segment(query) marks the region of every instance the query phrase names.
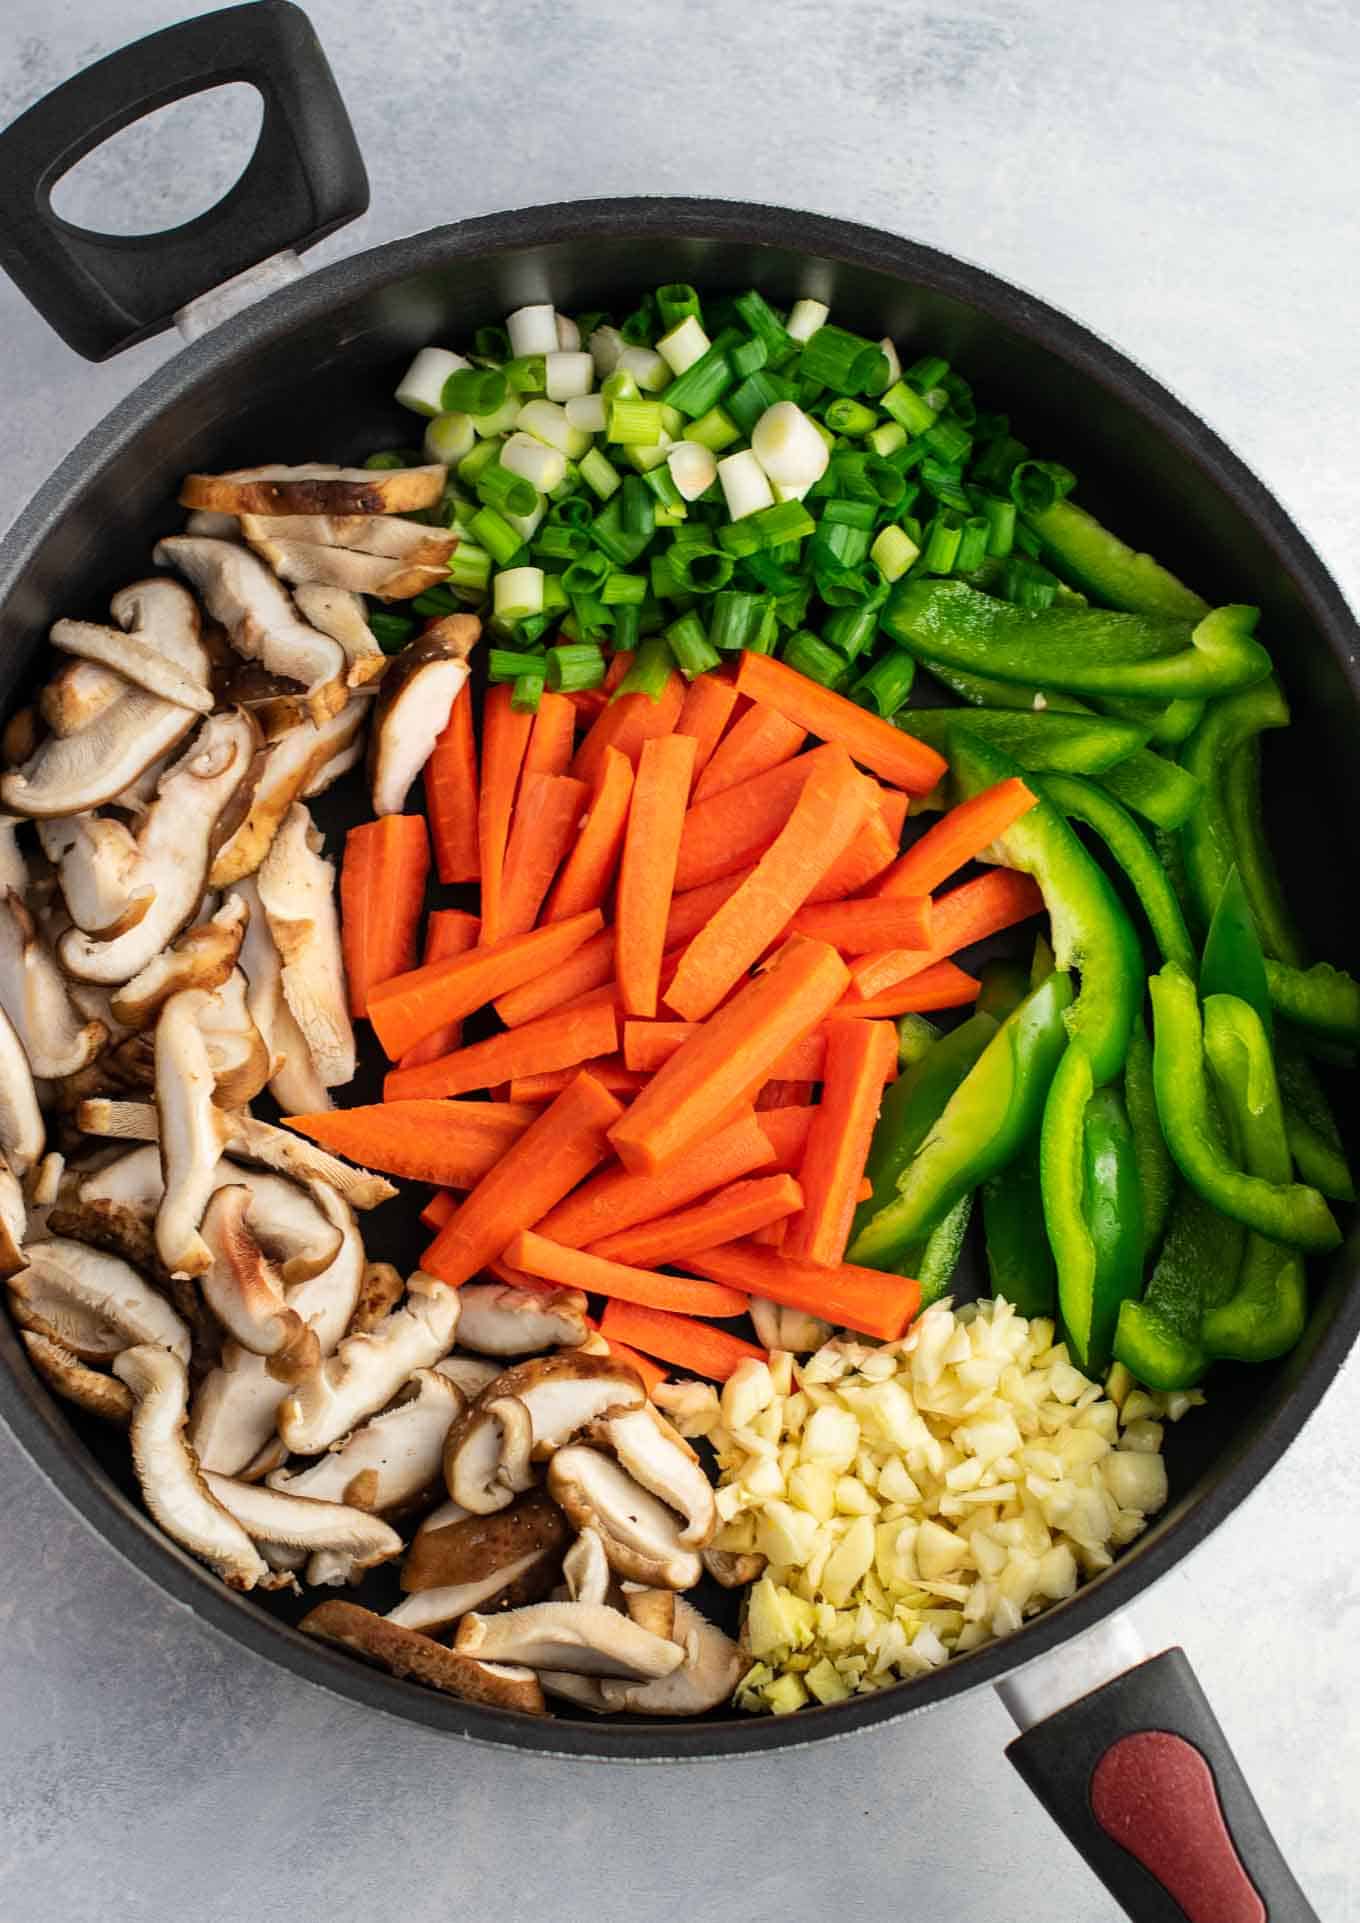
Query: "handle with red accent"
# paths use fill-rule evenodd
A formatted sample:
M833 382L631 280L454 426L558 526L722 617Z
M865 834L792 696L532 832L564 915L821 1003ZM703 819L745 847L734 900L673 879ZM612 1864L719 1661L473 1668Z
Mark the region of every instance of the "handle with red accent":
M1135 1923L1318 1923L1317 1915L1286 1865L1184 1653L1175 1648L1137 1665L1031 1727L1006 1750L1018 1771Z

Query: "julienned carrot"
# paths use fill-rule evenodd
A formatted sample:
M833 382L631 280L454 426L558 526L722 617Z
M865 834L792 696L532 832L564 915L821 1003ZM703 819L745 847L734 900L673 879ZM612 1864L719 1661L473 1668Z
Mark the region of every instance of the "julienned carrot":
M390 1072L384 1080L384 1102L401 1103L419 1099L449 1098L542 1072L571 1069L615 1050L618 1027L613 1009L606 1007L550 1013L537 1020L457 1050L430 1063Z
M604 752L582 825L548 897L542 918L546 922L560 920L587 909L601 906L612 881L622 848L634 778L632 764L616 748L608 747Z
M626 676L634 661L634 653L629 649L614 654L610 659L601 691L607 699Z
M822 740L841 742L854 759L891 784L917 796L929 793L948 770L944 757L888 722L827 689L775 658L743 651L737 675L737 690L756 702L772 707Z
M443 1227L453 1214L458 1204L458 1196L448 1189L440 1187L429 1199L420 1213L419 1219L423 1225L436 1230ZM535 1108L533 1115L539 1113Z
M475 1187L536 1119L538 1111L532 1107L490 1102L419 1101L397 1105L372 1105L287 1118L287 1126L333 1152L393 1175L464 1189Z
M1036 805L1037 798L1020 777L1007 779L953 807L919 838L892 868L883 875L873 893L879 896L930 894L967 863L974 859L1018 819Z
M786 1237L790 1217L784 1217L751 1234L747 1239L756 1244L777 1249L781 1248Z
M715 1189L773 1164L776 1152L769 1134L749 1114L704 1141L654 1174L636 1175L614 1166L599 1173L535 1225L540 1233L560 1243L579 1248L647 1221L668 1215Z
M611 700L579 746L569 771L573 776L593 784L605 747L612 746L624 753L636 770L643 745L646 741L672 734L682 709L685 696L684 683L678 673L672 673L655 702L647 693L630 693Z
M791 931L826 941L846 955L868 953L892 947L926 948L933 938L931 897L902 895L891 899L805 904L792 921Z
M809 905L841 900L857 895L890 866L897 856L907 812L908 797L900 791L879 786L880 804L878 811L865 822L848 848L811 892Z
M452 884L476 881L480 875L479 828L479 797L472 686L466 682L454 701L448 722L424 768L424 792L438 875L441 883Z
M675 891L680 894L751 866L777 836L806 782L832 751L821 747L780 764L753 778L691 807L685 819L676 872Z
M829 946L796 938L787 944L778 964L741 988L655 1076L611 1133L611 1142L624 1166L635 1172L654 1170L701 1139L760 1080L789 1045L817 1025L843 993L850 979L844 962Z
M623 1057L628 1068L650 1074L664 1064L695 1032L696 1024L681 1022L645 1021L625 1021L623 1028Z
M455 1211L422 1256L423 1269L456 1287L501 1255L517 1233L540 1219L608 1155L607 1130L622 1113L621 1104L584 1071L526 1130Z
M589 1328L603 1339L612 1357L632 1368L638 1375L650 1398L654 1389L669 1378L669 1371L627 1344L604 1335L600 1323L587 1315L585 1320Z
M506 1259L526 1273L593 1294L687 1314L729 1318L747 1313L748 1297L720 1285L674 1277L614 1262L552 1241L528 1230L517 1235L506 1251Z
M467 952L478 945L480 923L478 917L456 909L433 910L427 917L422 965L449 959ZM413 1067L451 1052L461 1045L462 1022L453 1022L432 1033L403 1054L398 1065L403 1068Z
M746 881L686 948L666 997L668 1005L685 1019L700 1021L713 1010L786 927L815 884L840 855L875 805L877 790L857 770L839 746L805 783L787 822Z
M863 956L850 966L856 995L868 1000L971 944L1042 912L1045 901L1037 883L1028 874L1005 868L994 868L932 900L933 932L931 944L924 949L894 948Z
M776 1221L792 1216L803 1206L803 1192L798 1182L786 1174L741 1180L720 1189L704 1202L591 1243L588 1253L616 1262L647 1268L676 1261L682 1255L750 1235Z
M368 1015L389 1059L397 1059L413 1044L449 1022L461 1020L479 1008L557 966L601 929L604 916L597 909L568 920L399 975L373 992Z
M700 674L688 687L674 732L695 738L696 748L693 781L697 784L715 751L738 701L735 685L724 672Z
M541 1104L556 1098L569 1083L575 1071L569 1068L533 1072L511 1080L508 1086L508 1099L517 1103ZM617 1096L633 1096L645 1085L647 1078L639 1073L628 1070L618 1055L589 1058L584 1065L601 1085Z
M911 1322L920 1306L920 1285L913 1279L846 1264L827 1269L789 1258L785 1250L775 1252L748 1241L729 1244L684 1258L682 1265L708 1278L823 1318L827 1321L882 1340L898 1340Z
M774 1065L772 1072L773 1077L791 1081L806 1081L819 1082L825 1079L826 1052L829 1029L824 1022L820 1027L785 1051ZM895 1072L895 1063L884 1069L884 1080L891 1079Z
M605 709L608 699L602 687L597 689L572 691L566 698L571 702L576 715L578 726L588 729Z
M523 773L566 774L572 759L576 718L576 711L569 697L563 694L546 691L540 695L538 710L534 716L523 763Z
M504 861L515 798L534 715L515 711L511 704L512 687L503 684L488 689L483 711L482 764L478 819L481 883L482 944L489 946L499 941Z
M782 1108L801 1108L811 1104L815 1090L815 1081L811 1079L770 1078L766 1080L755 1096L755 1109L758 1115Z
M840 1022L829 1026L822 1098L814 1117L798 1177L804 1193L803 1209L788 1229L783 1246L786 1256L825 1268L839 1265L845 1253L861 1181L881 1101L884 1081L894 1073L897 1057L897 1033L891 1022Z
M773 709L754 705L733 723L695 786L693 799L700 801L762 773L796 755L807 740L807 731Z
M495 999L495 1012L508 1028L517 1026L554 1009L574 1002L585 993L612 982L614 974L614 933L612 928L603 928L552 969Z
M909 1012L927 1013L968 1006L977 1000L981 984L951 961L943 960L872 998L861 999L850 993L829 1015L828 1020L893 1018Z
M802 1106L759 1112L756 1117L757 1125L769 1145L774 1161L774 1172L796 1173L800 1165L815 1113L814 1106Z
M370 992L380 984L410 970L415 965L416 941L429 867L428 833L421 815L390 815L360 824L346 834L340 881L342 944L351 1016L366 1015Z
M569 1002L561 1004L565 1007L578 1007L603 1003L614 1007L622 1019L626 1016L621 989L617 979L612 979L577 995ZM676 949L663 953L660 976L660 991L663 999L683 949Z
M505 855L499 927L502 939L532 929L557 869L577 838L588 792L585 784L565 775L526 772L522 778Z
M768 1352L730 1333L689 1317L622 1302L616 1298L607 1300L599 1330L610 1343L617 1339L699 1377L725 1382L744 1358L768 1361Z
M616 908L616 972L626 1013L650 1017L656 1013L662 959L677 856L695 755L693 737L672 735L647 740L642 746L630 806L620 866Z
M685 892L673 894L666 930L666 948L686 945L708 922L717 911L744 882L752 870L747 867Z

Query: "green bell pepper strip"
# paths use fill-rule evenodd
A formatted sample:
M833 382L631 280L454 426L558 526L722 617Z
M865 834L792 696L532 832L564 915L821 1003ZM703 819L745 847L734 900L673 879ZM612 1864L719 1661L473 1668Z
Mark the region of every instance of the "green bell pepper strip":
M1313 1036L1350 1047L1360 1044L1360 981L1327 963L1318 963L1304 970L1266 957L1265 968L1271 1003L1277 1015Z
M1204 1038L1197 992L1189 973L1170 962L1149 982L1154 1014L1154 1079L1158 1113L1166 1143L1185 1180L1217 1210L1271 1239L1307 1250L1325 1251L1338 1245L1341 1234L1323 1196L1315 1188L1287 1181L1277 1182L1240 1169L1229 1159L1214 1129L1206 1070ZM1233 997L1229 999L1245 1010L1262 1034L1265 1066L1270 1067L1269 1046L1257 1015ZM1279 1106L1272 1069L1268 1086Z
M1032 1142L982 1188L982 1216L991 1293L1010 1302L1018 1312L1028 1317L1055 1314L1057 1305L1057 1272L1043 1217L1037 1146Z
M1201 1379L1210 1359L1203 1346L1202 1327L1208 1305L1231 1297L1237 1289L1247 1237L1241 1225L1220 1214L1190 1188L1182 1186L1176 1197L1158 1259L1141 1300L1129 1299L1120 1305L1113 1352L1138 1380L1155 1391L1170 1392L1190 1388Z
M1202 718L1204 703L1201 699L1176 698L1164 703L1157 703L1131 698L1106 695L1096 698L1098 707L1103 711L1145 729L1151 741L1161 747L1177 747L1189 737Z
M1082 822L1098 834L1127 878L1147 918L1153 937L1164 960L1175 960L1191 971L1196 965L1196 952L1173 888L1152 845L1125 808L1090 782L1060 774L1047 776L1042 783L1043 791L1065 816Z
M1035 806L1003 833L995 844L1003 862L1032 875L1041 887L1049 915L1058 970L1078 969L1081 989L1065 1020L1070 1035L1085 1040L1098 1086L1114 1078L1122 1067L1136 1010L1141 1003L1145 970L1139 938L1110 881L1054 804L1041 793ZM950 735L949 755L956 784L965 799L1021 772L1014 761L969 732L965 714Z
M1155 1254L1165 1231L1177 1184L1176 1170L1163 1137L1156 1107L1152 1048L1141 1015L1134 1024L1124 1071L1124 1100L1132 1133L1142 1196L1145 1262Z
M954 1094L998 1032L999 1024L991 1014L977 1013L930 1046L915 1062L904 1068L885 1091L863 1175L872 1185L872 1195L858 1206L852 1225L852 1236L897 1197L898 1182Z
M1241 1144L1242 1158L1250 1176L1278 1185L1289 1184L1293 1171L1268 1037L1257 1013L1246 1003L1231 995L1212 995L1205 1003L1204 1024L1205 1050ZM1304 1259L1300 1250L1255 1233L1249 1237L1237 1288L1227 1300L1209 1309L1203 1320L1203 1343L1208 1354L1248 1362L1270 1361L1290 1350L1303 1332L1307 1308Z
M1356 1200L1355 1185L1328 1098L1307 1056L1292 1037L1284 1034L1276 1038L1275 1051L1277 1075L1284 1108L1286 1132L1292 1156L1302 1177L1331 1199L1349 1202Z
M1248 899L1236 863L1228 871L1210 922L1199 970L1199 987L1202 1000L1217 994L1231 994L1248 1003L1255 1010L1269 1038L1272 1032L1273 1018L1265 959Z
M1037 1131L1048 1086L1065 1044L1064 1016L1072 1000L1071 978L1064 972L1056 972L1026 998L995 1034L948 1102L913 1157L902 1168L893 1198L879 1206L877 1194L867 1206L873 1211L852 1236L846 1259L863 1266L897 1270L905 1253L929 1236L964 1196L1005 1165Z
M1179 828L1197 806L1201 791L1200 783L1173 762L1148 748L1141 748L1102 773L1100 782L1126 805L1161 828ZM1097 711L1075 696L963 672L937 662L930 667L936 679L972 706L1036 711L1089 715Z
M909 1013L900 1017L897 1023L899 1072L917 1063L941 1038L942 1031L920 1014Z
M880 623L894 639L928 664L937 660L1002 679L1055 687L1081 694L1134 696L1149 700L1220 695L1260 681L1270 674L1270 656L1252 637L1258 611L1237 604L1213 610L1196 624L1177 619L1061 606L1029 610L990 597L953 580L908 576L894 587L880 614Z
M979 971L980 990L974 1005L974 1011L989 1014L999 1023L1005 1020L1024 999L1036 983L1030 980L1030 973L1023 964L1008 958L993 958L985 963Z
M924 1308L938 1301L946 1294L959 1261L973 1210L974 1196L971 1190L959 1200L920 1247L909 1252L903 1263L903 1272L917 1280L921 1289L920 1306Z
M966 716L969 728L1013 757L1026 772L1056 771L1077 774L1100 774L1143 748L1149 734L1126 722L1092 714L1081 716L1053 710L1027 712L1003 708L971 708ZM901 710L893 719L893 726L943 752L957 711L947 708Z
M1053 973L1056 966L1056 960L1052 946L1045 934L1041 930L1036 934L1029 972L1028 985L1031 989L1037 987Z
M1058 564L1057 570L1071 583L1117 609L1139 614L1169 616L1195 621L1208 611L1208 604L1148 554L1132 549L1068 497L1039 510L1024 509L1021 518L1039 537L1047 559Z
M1287 726L1291 715L1274 676L1208 706L1202 723L1186 743L1181 756L1182 767L1201 783L1204 800L1183 825L1182 838L1191 903L1201 927L1207 926L1232 864L1237 862L1265 954L1300 968L1306 960L1302 942L1284 905L1272 858L1260 827L1255 757L1241 754L1263 731Z

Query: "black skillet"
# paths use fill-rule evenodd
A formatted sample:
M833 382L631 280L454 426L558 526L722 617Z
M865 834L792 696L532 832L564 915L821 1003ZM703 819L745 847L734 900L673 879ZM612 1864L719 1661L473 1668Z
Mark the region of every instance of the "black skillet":
M754 283L778 302L813 292L861 331L939 349L1018 417L1024 438L1078 469L1084 501L1216 599L1257 602L1297 719L1267 770L1273 823L1289 833L1291 891L1319 952L1354 964L1360 952L1336 879L1354 811L1326 804L1351 790L1360 689L1355 626L1327 569L1276 501L1204 424L1136 366L1062 314L974 267L882 232L780 209L726 202L639 198L542 207L448 226L358 255L288 285L204 334L121 403L44 484L0 546L0 704L21 700L56 615L101 617L109 596L178 522L173 500L181 474L274 459L354 458L409 436L389 397L410 353L430 340L457 342L526 301L551 300L567 312L613 304L665 279L736 291ZM1118 1612L1204 1538L1273 1467L1333 1380L1360 1326L1355 1236L1319 1278L1306 1338L1280 1366L1215 1373L1208 1405L1167 1433L1171 1505L1113 1568L1019 1631L912 1683L777 1721L714 1715L681 1724L533 1718L462 1704L364 1667L296 1632L286 1603L236 1596L167 1541L137 1505L120 1455L48 1395L1 1322L0 1411L39 1469L120 1555L239 1644L348 1699L454 1736L573 1758L658 1761L750 1755L843 1735L995 1683L1024 1731L1010 1758L1132 1917L1155 1923L1303 1923L1315 1915L1280 1856L1183 1655L1174 1649L1148 1661ZM171 325L179 311L267 257L312 244L365 209L368 183L336 85L305 15L280 0L264 0L178 24L104 60L49 94L0 137L0 263L76 351L100 360ZM73 229L50 211L54 182L109 135L168 102L233 80L254 84L266 103L259 143L244 176L214 209L171 233L124 239ZM412 1261L422 1238L409 1200L367 1220L371 1249ZM321 817L334 836L364 806L358 791L329 798ZM181 316L190 337L232 304Z

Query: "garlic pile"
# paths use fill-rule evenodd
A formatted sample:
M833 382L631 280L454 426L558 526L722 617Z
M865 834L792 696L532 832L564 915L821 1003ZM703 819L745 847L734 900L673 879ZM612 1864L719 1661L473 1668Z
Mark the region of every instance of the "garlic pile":
M737 1693L741 1707L780 1713L915 1676L1020 1624L1106 1566L1168 1500L1160 1417L1176 1420L1201 1395L1150 1396L1118 1368L1104 1389L1075 1369L1049 1318L1027 1320L1001 1301L929 1308L900 1342L878 1347L843 1336L801 1362L785 1352L741 1364L720 1396L692 1397L682 1416L689 1433L707 1433L720 1465L718 1549L766 1557L766 1571L750 1592L743 1640L753 1661Z

